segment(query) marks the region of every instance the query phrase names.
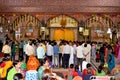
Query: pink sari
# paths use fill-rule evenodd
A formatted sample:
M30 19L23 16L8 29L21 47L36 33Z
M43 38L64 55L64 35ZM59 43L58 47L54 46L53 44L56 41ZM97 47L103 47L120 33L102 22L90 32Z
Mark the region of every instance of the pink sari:
M118 56L118 60L120 63L120 46L119 44L119 49Z
M118 58L119 52L119 44L116 44L115 48L114 49L115 53L115 57Z

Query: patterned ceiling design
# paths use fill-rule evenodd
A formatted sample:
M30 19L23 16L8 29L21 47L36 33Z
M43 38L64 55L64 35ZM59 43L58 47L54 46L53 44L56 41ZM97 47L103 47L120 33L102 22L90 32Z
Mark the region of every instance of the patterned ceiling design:
M120 0L0 0L0 12L32 12L47 13L65 13L80 12L120 12Z

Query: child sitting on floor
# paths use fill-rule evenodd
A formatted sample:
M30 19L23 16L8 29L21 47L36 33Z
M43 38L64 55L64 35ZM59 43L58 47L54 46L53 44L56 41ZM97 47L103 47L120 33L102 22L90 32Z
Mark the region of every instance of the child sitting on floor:
M74 79L75 76L79 76L82 77L81 71L79 70L79 66L77 65L75 65L75 69L72 75Z
M100 60L100 55L98 50L96 53L96 62L99 62Z

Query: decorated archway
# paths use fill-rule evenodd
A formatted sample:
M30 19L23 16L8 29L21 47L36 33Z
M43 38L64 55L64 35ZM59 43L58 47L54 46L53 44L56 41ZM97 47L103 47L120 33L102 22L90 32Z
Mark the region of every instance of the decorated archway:
M19 17L13 22L13 25L12 23L14 30L15 28L14 32L15 30L15 38L18 39L32 38L38 38L40 34L39 30L40 32L40 28L41 24L39 20L33 16L29 15L23 15Z
M7 19L2 16L0 16L0 40L4 41L5 35L7 34L9 34L9 30L10 26L9 28ZM9 36L10 35L8 35L8 36Z
M86 23L86 28L89 29L89 37L91 41L100 41L105 42L103 41L107 42L110 41L110 34L107 34L107 32L108 28L112 28L114 26L113 22L109 17L109 16L102 17L100 16L95 15L91 17L86 20L85 25Z
M71 17L66 15L61 15L57 16L48 20L47 24L50 29L50 39L53 40L63 40L72 41L77 40L78 28L78 21Z

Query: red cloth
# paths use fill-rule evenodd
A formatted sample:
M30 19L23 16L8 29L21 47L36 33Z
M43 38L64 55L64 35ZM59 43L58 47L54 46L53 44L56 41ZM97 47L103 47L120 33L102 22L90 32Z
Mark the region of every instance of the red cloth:
M99 59L100 59L100 54L96 54L96 58Z
M72 75L73 77L78 76L79 76L78 73L79 72L74 71Z
M0 64L0 67L3 67L7 64L4 62Z

